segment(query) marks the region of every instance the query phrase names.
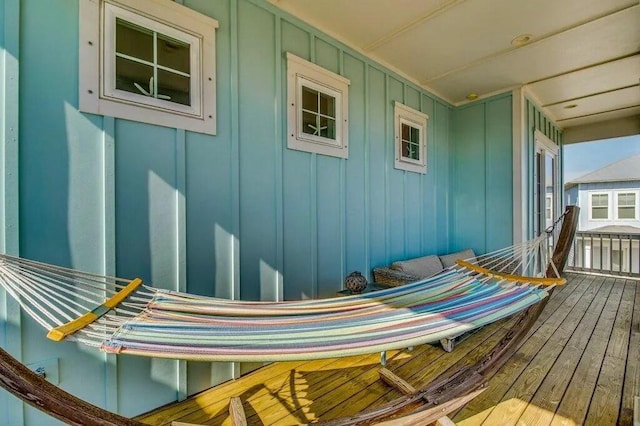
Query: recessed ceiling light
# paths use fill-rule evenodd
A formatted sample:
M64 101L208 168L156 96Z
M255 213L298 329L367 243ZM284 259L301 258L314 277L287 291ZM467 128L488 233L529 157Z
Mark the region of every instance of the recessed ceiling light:
M575 104L569 104L564 106L565 109L572 109L577 107L579 105Z
M478 94L471 92L473 93L470 93L465 97L469 100L475 100L479 98Z
M533 37L533 35L529 34L523 34L514 38L511 42L512 45L518 47L525 45L532 41Z

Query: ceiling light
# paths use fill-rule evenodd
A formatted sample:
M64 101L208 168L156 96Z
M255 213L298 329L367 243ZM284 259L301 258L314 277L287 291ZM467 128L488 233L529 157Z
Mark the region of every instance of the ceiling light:
M470 93L466 96L467 99L472 101L478 99L478 97L479 97L477 93L472 93L474 92Z
M579 105L575 104L569 104L564 106L565 109L572 109L577 107Z
M533 37L533 35L529 34L523 34L514 38L511 42L512 45L516 47L524 46L525 45L532 41Z

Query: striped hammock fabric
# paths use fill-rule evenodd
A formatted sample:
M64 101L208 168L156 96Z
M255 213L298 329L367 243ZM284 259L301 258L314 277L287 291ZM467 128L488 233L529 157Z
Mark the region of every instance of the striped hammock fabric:
M198 296L158 289L127 280L86 273L8 256L0 256L0 285L19 302L23 309L44 327L55 340L65 339L96 347L107 352L179 359L218 361L269 361L302 360L362 354L414 346L463 333L511 315L543 299L549 294L543 284L561 283L561 280L535 278L543 276L548 264L548 241L544 237L463 262L433 277L407 285L364 294L330 299L277 302L249 302Z

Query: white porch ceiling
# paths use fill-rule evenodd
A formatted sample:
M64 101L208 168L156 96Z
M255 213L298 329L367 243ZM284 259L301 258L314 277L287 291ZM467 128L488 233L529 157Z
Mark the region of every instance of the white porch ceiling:
M274 4L403 75L412 81L455 105L468 103L467 95L474 93L481 98L525 85L529 94L560 127L565 128L636 116L640 130L640 5L638 0L297 0L269 0ZM511 45L513 39L523 34L531 35L531 41L521 46Z

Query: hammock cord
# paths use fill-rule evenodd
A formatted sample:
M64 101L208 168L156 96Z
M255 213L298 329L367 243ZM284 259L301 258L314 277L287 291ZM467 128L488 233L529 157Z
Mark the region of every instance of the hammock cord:
M97 319L66 338L86 345L98 347L105 351L174 358L211 360L264 361L291 359L306 359L374 352L416 345L461 333L512 314L546 297L547 291L533 281L517 280L482 273L456 265L431 278L395 288L341 298L279 302L258 302L227 300L168 291L148 286L137 287L125 300L113 307L104 307L107 300L115 297L130 284L130 280L88 273L0 254L0 283L28 314L47 330L58 328L89 312L98 310ZM493 273L544 278L549 261L549 232L536 238L466 260ZM557 269L551 262L553 271L559 276Z

